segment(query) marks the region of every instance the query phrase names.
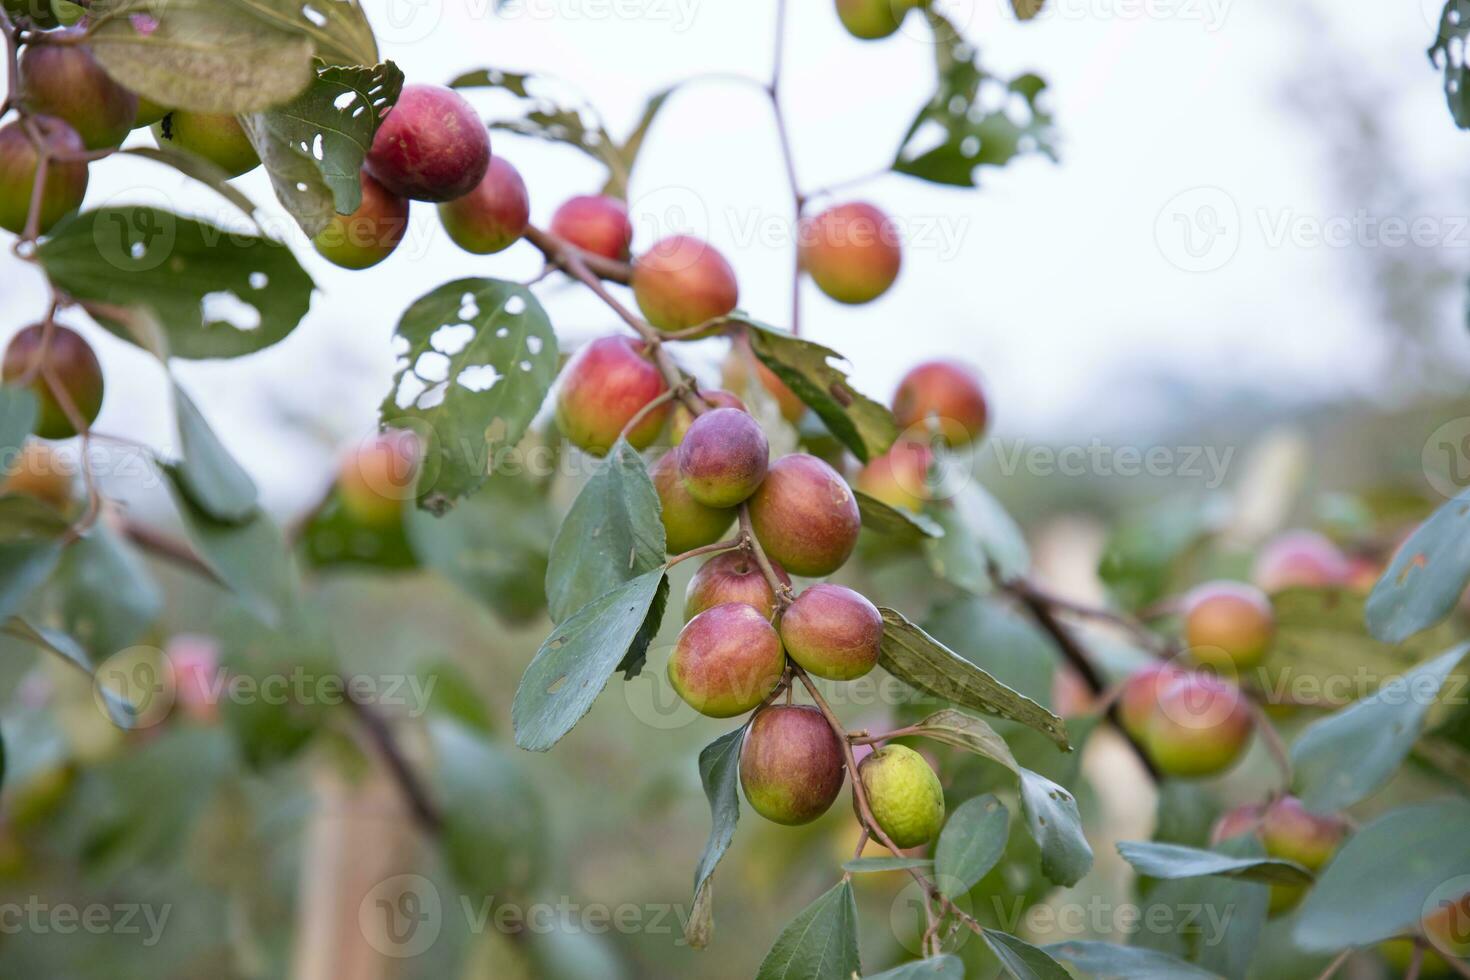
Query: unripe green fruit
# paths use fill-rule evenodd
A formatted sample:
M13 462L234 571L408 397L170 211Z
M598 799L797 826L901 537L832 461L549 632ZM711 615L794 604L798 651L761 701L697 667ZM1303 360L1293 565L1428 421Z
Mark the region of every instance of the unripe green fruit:
M910 370L901 380L893 399L892 407L895 420L901 429L921 428L937 430L950 446L963 446L977 440L984 434L988 423L988 406L977 374L967 366L954 362L941 360L921 363Z
M0 227L16 234L24 233L38 167L38 155L35 147L19 120L0 127ZM88 184L88 165L83 162L62 162L54 159L48 164L36 230L43 235L62 218L81 206ZM46 145L56 153L82 153L84 149L81 139L67 123L54 117L36 116L32 120L39 130Z
M869 204L854 202L832 207L801 224L800 259L803 268L821 290L833 299L846 304L864 304L877 298L889 289L899 274L902 254L897 229L883 212Z
M1383 960L1396 972L1390 975L1396 977L1406 976L1414 957L1415 943L1410 939L1395 939L1382 942L1376 948ZM1423 955L1419 977L1423 978L1446 977L1454 976L1452 969L1434 949L1427 949Z
M883 455L870 460L859 472L856 483L859 490L896 509L919 513L931 496L928 475L934 456L933 451L923 443L910 440L899 440Z
M709 244L690 236L679 235L661 240L634 262L631 277L631 284L638 304L649 324L661 331L671 333L685 330L726 315L734 309L738 301L738 284L733 270L723 256Z
M26 46L20 58L20 90L23 101L29 111L64 119L78 134L88 150L117 147L133 127L138 109L137 96L112 80L96 61L89 48L81 44L33 43ZM80 31L68 29L64 34L72 40L81 36Z
M906 746L890 744L875 751L859 763L858 772L870 807L879 826L898 848L909 848L919 846L933 839L941 829L945 815L943 790L937 775L922 755Z
M438 206L440 220L450 238L463 249L475 254L493 254L508 248L522 237L529 223L529 199L524 181L514 167L503 158L497 156L492 158L485 176L473 190L461 197Z
M169 108L153 101L145 96L139 95L137 112L134 122L134 129L147 128L160 121L170 112Z
M1211 776L1229 769L1245 751L1254 727L1253 718L1239 689L1212 676L1198 673L1179 673L1161 683L1156 707L1145 728L1145 742L1150 756L1160 771L1166 775L1186 778Z
M706 560L691 579L686 591L684 614L685 622L707 609L726 603L742 603L752 606L769 622L776 612L776 596L755 559L743 548L716 555ZM772 562L773 568L779 580L789 586L790 578L778 563Z
M1203 584L1185 596L1183 614L1185 638L1192 659L1201 664L1223 671L1247 670L1260 664L1268 653L1275 629L1274 612L1268 598L1258 589L1243 583L1222 581Z
M649 472L661 505L661 519L665 529L667 552L677 554L719 541L736 519L735 509L707 507L692 498L679 475L676 453L672 450L662 455Z
M730 392L719 389L700 389L699 397L712 408L730 408L747 411L746 406L742 400ZM675 447L681 443L695 417L690 410L681 403L674 406L670 428L670 441Z
M667 383L640 343L624 336L609 336L592 341L577 351L564 368L559 384L556 406L556 419L561 432L574 444L593 455L604 456L611 448L622 431L646 405L667 390ZM669 405L665 403L650 411L627 434L628 443L636 449L644 449L657 438L669 414Z
M219 167L231 178L244 174L260 164L260 160L237 118L229 113L206 113L181 110L173 110L151 128L158 146L182 149L207 159Z
M799 825L811 822L827 811L838 795L844 780L844 760L841 743L819 710L813 706L773 705L760 710L752 721L741 748L740 779L747 800L755 811L768 819L784 825Z
M317 235L312 243L319 254L340 267L357 270L369 268L379 263L396 249L407 228L409 213L409 201L394 195L365 172L360 172L361 198L359 207L351 215L333 214L328 226Z
M749 498L765 478L769 464L769 445L761 426L748 413L732 408L717 408L697 416L676 451L679 472L688 493L694 500L709 507L732 508Z
M423 456L422 447L416 435L408 430L389 430L370 437L343 459L338 475L338 495L343 509L355 522L374 527L386 527L398 523L402 518L405 502L415 497L417 480Z
M891 35L897 30L906 14L917 5L917 0L836 0L836 10L844 26L855 37L866 40L880 39Z
M879 610L864 596L844 586L823 583L808 587L783 614L780 623L780 634L789 657L808 672L827 679L843 681L852 680L867 674L878 663L883 633L883 621Z
M411 199L437 202L450 201L471 192L484 177L491 161L491 149L487 129L465 98L453 90L437 85L412 84L403 86L397 101L382 119L364 162L364 168L393 194Z
M842 477L829 465L809 454L790 454L771 464L766 478L749 501L749 510L755 533L765 552L796 576L817 577L829 575L844 564L855 547L862 524L855 497Z
M64 439L76 435L77 431L60 402L50 390L45 375L50 375L68 397L78 414L89 425L97 418L103 402L104 382L100 364L90 345L77 333L59 325L52 325L48 338L44 325L38 324L24 328L13 337L5 351L0 373L7 384L29 375L28 386L37 399L38 411L33 434L45 439Z
M591 254L617 261L625 260L628 255L633 233L626 206L621 200L607 195L580 195L569 199L556 210L549 225L550 232Z
M784 671L785 659L776 630L754 607L739 603L726 603L704 611L690 620L679 634L668 665L668 675L674 690L695 710L712 718L732 717L754 709L774 690Z

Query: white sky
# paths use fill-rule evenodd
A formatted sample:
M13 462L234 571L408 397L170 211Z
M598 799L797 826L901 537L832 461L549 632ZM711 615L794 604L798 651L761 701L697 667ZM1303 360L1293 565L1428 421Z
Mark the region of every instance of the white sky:
M1036 70L1051 82L1049 95L1062 135L1060 166L1038 158L984 173L984 188L966 192L890 175L850 193L881 205L916 236L898 284L875 305L841 308L807 287L805 333L850 355L859 387L885 399L903 368L924 356L961 356L986 374L1002 433L1043 438L1117 435L1180 409L1125 383L1147 373L1176 377L1204 397L1251 386L1306 399L1371 388L1380 346L1353 248L1276 241L1280 227L1308 231L1353 215L1335 196L1319 133L1284 107L1291 83L1323 53L1345 61L1384 90L1381 123L1402 151L1411 182L1430 189L1428 212L1465 215L1465 135L1453 129L1425 54L1438 13L1435 2L1277 4L1239 0L1048 0L1050 12L1031 24L1016 24L1006 0L946 1L997 73ZM209 417L278 503L303 500L302 471L327 478L324 448L366 432L392 376L388 340L399 311L415 297L459 275L532 276L540 263L528 245L488 259L460 253L439 231L431 205L415 204L411 237L387 263L363 273L334 269L292 237L320 289L309 316L289 340L254 358L177 368ZM491 0L363 0L384 47L412 81L439 82L483 66L556 74L592 97L621 136L653 90L699 72L769 73L774 0L531 0L494 14ZM788 194L766 103L752 88L711 82L685 91L669 103L647 142L630 197L643 247L681 214L731 258L741 281L742 307L784 325L789 307ZM917 16L893 39L863 44L844 34L828 0L792 0L785 85L799 173L807 188L833 183L884 165L933 85L931 54ZM148 358L94 329L110 388L100 427L168 444L167 397ZM533 220L544 223L561 199L597 188L601 173L575 151L495 133L494 150L518 166L531 190ZM166 169L132 160L95 166L87 203L169 200L175 208L220 213L215 199ZM45 308L41 280L6 252L0 258L0 315L9 333ZM561 333L571 340L614 325L598 305L564 287L539 288ZM1175 212L1206 222L1213 206L1229 232L1203 260L1211 271L1187 271ZM1439 221L1439 235L1470 273L1470 232ZM272 201L266 178L259 171L237 182L257 202ZM1442 303L1443 331L1460 330L1458 292ZM1311 28L1300 10L1321 10L1328 29ZM282 436L285 416L313 432ZM505 103L474 95L487 113Z

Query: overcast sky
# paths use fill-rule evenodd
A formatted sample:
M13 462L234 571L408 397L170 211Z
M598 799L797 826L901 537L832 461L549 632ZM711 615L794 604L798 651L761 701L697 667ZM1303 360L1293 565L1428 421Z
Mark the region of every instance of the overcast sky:
M884 207L911 236L900 282L878 302L855 310L835 305L808 287L804 332L848 354L859 386L884 399L906 365L926 356L960 356L987 376L1001 433L1047 438L1123 437L1187 406L1163 403L1128 382L1152 373L1186 382L1202 398L1252 385L1306 399L1371 388L1381 354L1375 308L1364 299L1361 249L1399 248L1379 218L1420 219L1417 213L1356 216L1335 185L1320 126L1287 107L1294 86L1324 57L1349 65L1383 94L1379 121L1414 186L1429 188L1430 244L1470 260L1470 233L1452 218L1465 213L1466 135L1454 130L1424 53L1439 12L1433 0L1314 5L1210 0L1052 0L1036 22L1016 24L1007 0L944 2L996 72L1040 72L1061 132L1061 163L1035 158L985 173L981 190L956 190L889 175L849 192ZM389 338L399 310L447 279L477 274L527 279L540 265L529 245L486 259L461 253L440 233L432 206L415 204L411 237L394 257L367 273L340 271L297 249L319 286L310 316L278 347L243 361L179 366L198 403L279 504L301 499L299 473L327 474L323 448L367 431L392 374ZM724 71L764 78L770 69L774 0L530 0L494 13L491 0L364 0L384 49L412 81L439 82L480 66L551 73L595 100L618 135L632 125L649 93L692 74ZM738 270L744 308L775 324L789 319L789 198L766 103L750 87L713 81L682 91L669 103L649 137L630 194L641 246L667 230L693 230L721 247ZM842 31L829 0L791 2L785 85L801 183L812 189L882 167L933 86L932 54L917 16L887 41L861 43ZM108 372L109 395L99 426L167 444L168 404L149 359L93 329ZM564 198L598 188L599 169L572 150L496 133L492 145L525 175L538 223ZM164 200L182 210L219 213L213 197L159 166L132 160L95 166L87 203ZM44 308L39 277L5 253L0 259L0 309L8 333ZM571 341L614 326L608 315L574 290L538 286L559 330ZM1435 312L1435 329L1457 331L1461 297L1450 294ZM237 182L258 202L272 201L266 178L258 171ZM488 116L507 103L474 95ZM1302 15L1320 8L1326 28Z

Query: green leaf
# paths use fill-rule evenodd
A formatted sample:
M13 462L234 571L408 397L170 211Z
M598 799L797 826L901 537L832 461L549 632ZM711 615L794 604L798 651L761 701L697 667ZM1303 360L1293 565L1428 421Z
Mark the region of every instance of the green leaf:
M952 899L969 891L994 867L1004 853L1009 833L1009 811L992 793L973 798L960 805L947 819L935 849L935 867L938 887L945 896Z
M226 523L215 520L195 505L183 489L176 472L166 471L174 502L189 538L201 558L222 583L239 597L261 621L270 625L280 625L293 607L299 588L297 572L282 534L267 514L260 512L243 522Z
M1463 56L1464 48L1470 35L1470 0L1448 0L1443 9L1435 41L1427 51L1431 63L1444 71L1444 89L1449 110L1456 126L1462 129L1470 128L1470 104L1467 100L1466 87L1470 80L1466 72L1466 62Z
M964 980L965 976L964 962L955 955L945 954L940 956L904 964L898 967L876 974L871 975L865 980Z
M1221 980L1217 975L1171 956L1151 950L1095 941L1070 941L1042 947L1043 951L1058 960L1067 962L1086 976L1109 980Z
M378 48L371 26L357 0L314 0L308 5L296 0L233 0L238 4L254 12L261 20L273 23L291 32L306 35L313 43L317 56L331 65L372 65L378 61Z
M197 181L204 184L231 203L248 219L254 224L257 207L254 202L230 182L231 178L226 170L200 154L169 146L140 146L123 148L117 152L138 156L164 164Z
M438 518L417 510L410 512L407 522L408 538L419 561L440 573L508 622L519 624L537 617L547 604L544 583L549 563L549 546L555 527L545 486L522 476L493 473L484 487L448 513Z
M1020 528L999 503L979 484L970 479L950 500L931 504L928 509L929 516L944 532L941 537L925 542L925 552L931 568L936 576L976 596L992 592L995 576L1007 580L1025 573L1030 565L1029 551Z
M948 649L893 609L879 607L885 623L880 663L888 672L916 689L965 707L1017 722L1045 734L1064 750L1070 749L1063 720L1038 704L997 681L993 676Z
M291 99L311 82L313 43L299 32L262 19L243 2L222 3L217 0L170 0L164 5L151 0L98 0L90 9L89 45L101 66L119 83L163 106L204 112L233 113L260 110ZM273 10L293 6L300 18L302 5L285 0L269 0Z
M352 567L399 571L417 568L420 563L406 531L406 518L411 509L403 506L400 519L381 524L364 525L342 506L340 491L334 491L321 508L311 515L311 519L299 535L299 542L304 560L313 569Z
M59 537L24 537L0 541L0 619L9 617L19 610L32 593L48 579L59 563L63 548Z
M488 279L463 279L445 284L414 302L403 314L396 331L402 352L392 391L379 408L382 424L432 432L424 472L419 484L420 505L437 514L482 485L493 468L497 454L518 444L539 409L558 370L558 343L545 312L531 292L520 284Z
M870 873L900 871L912 869L931 869L935 863L933 859L886 856L864 857L850 859L843 864L843 870L852 873Z
M44 539L59 538L67 532L71 524L67 517L48 504L29 494L7 494L0 497L0 542L22 538L29 539Z
M8 468L27 437L32 433L38 409L36 398L30 389L8 385L0 385L0 460Z
M182 492L202 511L213 519L228 523L240 523L258 512L256 487L248 475L226 450L183 388L175 382L173 387L182 459L170 467Z
M713 933L712 892L712 875L732 840L739 817L739 761L746 725L717 739L702 750L699 759L699 769L704 790L712 814L712 828L694 875L694 902L685 930L686 941L694 948L701 949L707 945Z
M888 408L858 392L849 384L846 373L833 363L844 360L838 352L735 314L733 318L745 324L753 351L803 402L814 410L831 432L864 463L888 451L898 434L897 424Z
M931 538L943 537L945 531L941 525L925 514L911 512L893 507L855 488L854 493L860 511L862 526L876 533L901 542L916 542Z
M1117 844L1118 851L1139 874L1166 880L1184 879L1206 876L1219 876L1266 884L1309 885L1315 878L1308 869L1292 861L1263 857L1237 857L1175 844L1132 841L1122 841Z
M917 724L915 734L966 750L998 762L1014 771L1018 771L1019 766L1006 742L989 724L955 709L943 709L928 716Z
M99 660L131 646L158 617L163 607L163 596L145 564L104 522L100 522L65 549L55 579L60 595L61 620L65 630L80 641Z
M361 204L360 170L384 112L396 102L403 83L403 74L391 61L374 67L325 67L307 89L287 104L241 117L242 125L270 177L277 198L310 238L326 228L334 214L352 214Z
M62 631L37 626L18 616L11 616L5 621L4 632L23 640L59 658L62 662L86 675L94 684L94 692L101 695L111 721L120 728L131 729L136 721L136 710L112 688L97 682L92 660L77 641Z
M1173 955L1180 955L1200 967L1234 980L1245 980L1262 945L1263 931L1267 920L1270 889L1243 878L1208 876L1155 882L1147 891L1147 904L1140 914L1140 921L1161 921L1180 924L1193 923L1194 928L1178 928L1173 931L1151 930L1136 936L1135 943ZM1215 850L1227 857L1263 857L1265 848L1254 835L1243 835L1219 844ZM1208 839L1208 825L1202 831Z
M1298 911L1293 938L1306 951L1334 952L1349 947L1365 947L1416 928L1438 888L1455 877L1470 874L1470 849L1464 845L1470 837L1470 802L1454 799L1393 809L1351 835L1321 874Z
M37 251L39 260L54 284L79 300L146 310L166 331L171 355L189 359L237 357L267 348L289 334L308 310L313 284L287 246L259 237L233 232L151 207L107 207L81 213L61 223ZM101 314L92 306L93 316L124 339L136 341L120 318Z
M857 916L854 896L850 882L843 880L802 911L781 933L762 962L756 980L847 980L861 972L857 939Z
M1308 808L1322 813L1340 810L1359 802L1388 781L1410 751L1422 731L1426 715L1436 702L1446 680L1470 649L1470 644L1463 644L1383 685L1376 694L1332 715L1319 719L1304 730L1292 746L1291 755L1295 790Z
M1075 796L1062 786L1029 769L1022 768L1017 772L1020 778L1022 801L1029 831L1041 851L1041 868L1047 878L1060 885L1071 886L1087 874L1092 865L1093 855L1082 828L1082 822Z
M1396 643L1443 620L1453 610L1470 583L1470 489L1441 507L1415 530L1400 547L1368 598L1366 609L1368 627L1374 636L1385 642ZM1470 15L1470 2L1465 12Z
M434 783L444 822L445 857L467 893L479 895L523 894L537 883L546 861L546 813L536 786L524 773L516 756L458 721L448 717L435 717L427 724L436 762Z
M1016 980L1070 980L1070 975L1045 951L1009 934L991 929L985 929L981 935L1007 973Z
M665 535L657 493L640 455L621 437L579 494L552 543L545 585L552 621L561 622L596 597L665 563Z
M977 51L943 15L927 7L924 12L933 29L939 89L911 124L902 141L892 167L895 171L937 183L966 187L977 186L977 172L980 166L1004 166L1017 156L1038 152L1055 160L1053 118L1039 107L1038 100L1047 83L1035 74L1023 74L1006 83L980 66ZM987 103L992 87L1003 89L1010 96L1000 104ZM932 134L942 134L942 141L934 139Z
M539 752L550 748L582 718L619 664L642 658L661 620L668 594L667 574L661 568L645 574L595 599L555 628L527 668L517 689L511 713L517 746Z
M1181 581L1187 559L1224 521L1219 510L1191 497L1178 497L1159 502L1126 517L1114 525L1105 544L1098 573L1120 606L1126 609L1137 609L1157 601L1185 583Z

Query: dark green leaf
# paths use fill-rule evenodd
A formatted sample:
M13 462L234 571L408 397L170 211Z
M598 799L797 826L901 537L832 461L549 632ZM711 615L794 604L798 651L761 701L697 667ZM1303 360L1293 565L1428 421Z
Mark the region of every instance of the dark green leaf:
M953 955L947 954L920 961L911 962L878 974L869 975L865 980L965 980L964 961Z
M1464 845L1470 837L1470 802L1458 799L1403 807L1386 813L1353 834L1321 873L1298 912L1294 937L1299 946L1309 951L1334 952L1349 947L1361 947L1408 932L1418 925L1438 887L1459 876L1470 875L1470 849Z
M256 488L249 476L222 445L202 415L183 389L175 382L173 387L180 442L181 460L171 467L180 490L202 511L213 519L228 523L242 522L258 512Z
M1039 152L1055 160L1053 119L1037 102L1047 84L1035 74L1022 74L1008 83L981 68L976 50L943 15L927 7L924 11L933 29L939 79L937 92L911 124L902 141L892 167L895 171L938 183L967 187L977 186L977 172L980 166L1004 166L1016 156ZM1003 105L986 105L990 87L1002 87L1010 96ZM931 138L934 132L943 134L942 142Z
M834 436L864 462L886 453L898 435L897 425L889 409L855 390L848 381L846 373L835 365L844 359L837 352L743 317L738 318L747 325L752 350L800 399L817 413Z
M699 764L701 779L712 816L712 828L694 875L694 904L685 927L685 939L693 948L702 949L707 945L713 933L712 892L712 875L733 838L739 816L739 757L747 726L743 726L707 745L700 753Z
M34 394L29 389L8 385L0 385L0 459L8 469L13 458L33 429L38 408Z
M1036 703L1002 684L989 674L955 654L893 609L879 607L885 623L880 663L888 672L916 689L966 707L1020 723L1046 734L1063 750L1070 749L1063 720Z
M994 867L1004 852L1009 833L1009 810L992 794L985 794L966 801L951 813L944 826L935 849L936 884L947 898L954 898L969 891Z
M1009 975L1017 980L1070 980L1069 974L1044 951L1014 936L991 929L985 929L982 934L986 943Z
M1424 719L1437 700L1445 681L1470 649L1470 645L1461 645L1399 677L1384 684L1375 695L1313 723L1297 738L1290 751L1296 791L1308 808L1322 813L1340 810L1359 802L1388 781L1410 751L1423 729Z
M850 859L844 863L843 870L853 873L873 873L932 868L935 863L933 859L885 856L878 857L863 857Z
M204 112L234 113L264 109L293 97L311 82L313 43L297 30L270 23L242 2L222 4L215 0L170 0L166 5L150 0L99 0L89 8L93 23L89 35L90 47L104 70L121 84L161 105ZM267 5L278 10L295 5L297 18L301 16L301 7L286 0L268 0Z
M1470 0L1448 0L1442 11L1435 43L1427 51L1432 64L1444 72L1444 89L1449 110L1456 125L1462 129L1470 128L1470 104L1467 100L1466 86L1470 81L1466 71L1465 47L1470 35Z
M859 490L853 490L858 504L863 527L883 536L904 542L915 542L930 538L942 537L945 533L943 527L926 515L895 508Z
M431 439L419 493L421 507L442 513L456 500L478 489L493 469L498 453L516 446L539 409L558 369L558 343L545 312L531 292L520 284L488 279L462 279L445 284L417 300L405 312L396 330L402 350L393 390L379 408L383 425L412 428Z
M1041 949L1056 959L1069 963L1084 975L1102 980L1219 980L1217 975L1171 956L1151 950L1094 941L1071 941L1046 946Z
M665 535L658 496L640 455L621 437L579 494L552 543L545 583L549 611L554 621L561 622L596 597L662 565L665 559Z
M237 357L269 347L289 334L308 310L313 284L286 246L264 238L233 232L151 207L107 207L81 213L59 225L37 251L41 263L54 283L78 300L89 301L94 316L124 339L137 341L122 318L101 314L95 304L142 308L165 330L171 355L188 359Z
M410 543L405 524L410 508L404 507L401 519L380 524L366 524L353 516L342 506L339 492L335 492L315 514L300 534L300 543L306 563L313 568L354 567L388 570L404 570L418 567L418 559Z
M517 746L541 752L552 747L584 715L619 665L642 658L662 616L668 590L666 572L657 568L599 597L557 626L538 651L521 680L513 700L512 719Z
M1088 873L1092 866L1093 854L1083 832L1082 823L1075 796L1071 792L1036 772L1021 767L1018 772L1020 779L1023 808L1030 833L1040 849L1042 872L1053 882L1066 886L1073 885Z
M1122 841L1117 844L1118 851L1139 874L1166 880L1183 879L1206 876L1219 876L1267 884L1305 885L1313 882L1313 875L1308 869L1292 861L1262 857L1237 857L1175 844L1132 841Z
M391 62L374 66L330 67L322 70L312 85L288 103L242 117L242 123L271 180L277 198L310 238L325 229L335 213L352 214L362 203L359 172L384 112L396 102L403 83L403 73Z
M928 511L930 517L945 532L937 539L925 542L926 556L935 575L973 594L983 595L993 590L994 575L1005 581L1027 572L1030 562L1029 551L1020 528L999 503L979 484L970 479L950 500L931 504Z
M855 900L850 882L843 880L802 911L783 931L767 954L758 971L757 980L847 980L861 972L857 939L857 920Z
M1390 643L1397 643L1443 620L1453 610L1470 583L1470 489L1441 507L1415 530L1399 548L1367 600L1366 610L1368 627L1375 637ZM1466 0L1466 12L1470 14L1470 0Z

